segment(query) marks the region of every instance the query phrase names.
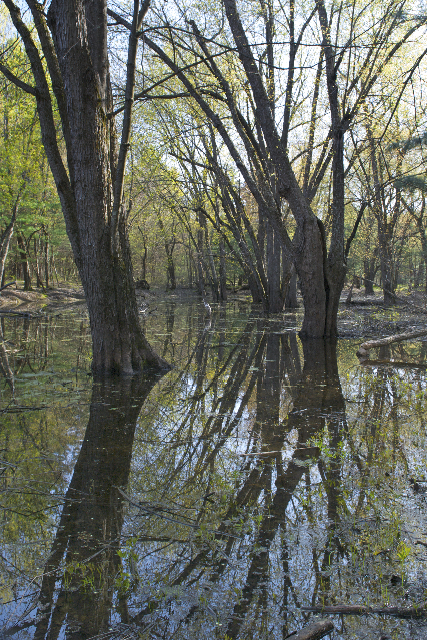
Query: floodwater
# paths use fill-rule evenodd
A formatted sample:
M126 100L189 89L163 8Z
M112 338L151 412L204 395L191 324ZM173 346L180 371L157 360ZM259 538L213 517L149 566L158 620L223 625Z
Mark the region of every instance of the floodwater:
M241 302L215 307L211 321L206 321L202 305L176 303L172 297L144 319L146 334L159 353L175 366L163 377L95 383L90 375L90 338L87 317L82 309L40 318L2 317L0 327L0 639L96 639L281 640L319 620L331 620L335 628L327 637L335 640L366 639L418 639L427 638L427 596L426 341L374 355L385 362L360 365L355 355L359 341L340 339L337 345L313 340L302 344L297 336L298 316L262 318ZM362 614L350 613L353 605L370 607ZM343 605L344 613L328 612L327 606Z

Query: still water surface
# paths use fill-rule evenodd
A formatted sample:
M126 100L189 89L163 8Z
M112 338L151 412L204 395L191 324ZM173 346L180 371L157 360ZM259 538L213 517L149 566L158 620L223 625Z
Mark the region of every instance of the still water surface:
M358 343L342 339L335 345L313 340L302 345L296 335L297 317L262 319L242 303L215 308L211 322L206 322L202 305L176 304L172 299L144 320L148 339L175 368L162 377L94 383L90 375L90 335L84 310L38 319L2 318L0 342L0 638L46 640L100 638L281 640L317 619L330 618L336 627L328 638L347 640L359 638L427 639L427 620L422 614L427 595L426 344L421 342L381 356L399 358L401 366L360 366L355 355ZM364 605L377 609L418 607L419 617L371 613L367 615L333 615L320 612L321 606Z

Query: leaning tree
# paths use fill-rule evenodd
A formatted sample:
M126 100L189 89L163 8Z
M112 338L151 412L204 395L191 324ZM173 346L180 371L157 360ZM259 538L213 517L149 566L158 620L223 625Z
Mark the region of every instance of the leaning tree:
M123 200L123 187L132 116L137 46L143 20L149 5L149 0L134 0L129 32L125 97L120 145L117 137L110 76L107 43L107 0L53 0L45 13L45 5L32 0L26 2L32 17L33 25L28 25L13 0L3 0L28 56L34 82L30 84L22 80L3 64L0 69L8 80L35 97L44 146L60 199L68 234L85 293L89 312L93 345L93 372L102 375L135 373L145 368L164 368L168 365L153 352L140 327L126 226L126 213ZM57 132L56 109L60 117L61 133ZM61 139L66 147L64 154Z
M350 132L357 127L362 105L377 88L378 80L396 57L407 52L408 43L426 19L405 12L406 1L390 0L384 4L353 2L330 3L320 0L304 3L257 0L249 4L234 0L219 0L210 11L190 0L180 4L180 12L164 7L150 29L146 28L142 38L154 55L156 75L144 77L144 85L136 95L143 100L189 100L213 126L253 197L262 215L280 239L287 260L294 262L301 284L305 312L301 335L312 338L336 336L338 306L347 271L346 258L348 243L355 234L345 239L345 197L348 172L345 151ZM331 186L327 227L316 209L319 187L328 181ZM158 68L161 63L165 69L163 80L159 80ZM405 64L402 60L402 76L406 77ZM293 225L287 224L289 210Z

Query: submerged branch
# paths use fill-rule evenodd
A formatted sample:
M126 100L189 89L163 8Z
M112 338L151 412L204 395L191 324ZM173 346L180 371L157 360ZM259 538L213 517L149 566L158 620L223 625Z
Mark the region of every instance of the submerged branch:
M319 640L329 633L335 629L334 624L329 620L319 620L302 629L287 636L287 640Z
M363 605L347 605L343 604L330 606L306 607L300 608L305 611L309 611L319 613L357 615L375 614L384 615L390 615L402 618L416 618L427 617L427 602L421 602L423 603L409 607L396 607L374 608Z

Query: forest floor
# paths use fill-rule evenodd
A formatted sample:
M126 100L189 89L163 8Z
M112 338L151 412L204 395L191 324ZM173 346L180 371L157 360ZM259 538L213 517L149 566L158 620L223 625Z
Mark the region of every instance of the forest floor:
M355 338L380 337L427 326L427 294L420 291L402 292L396 298L396 305L389 307L384 306L380 292L373 296L365 296L363 290L353 288L351 303L345 304L349 290L343 290L338 320L339 336L343 338ZM0 316L11 315L34 317L59 313L86 304L82 287L76 284L60 283L55 288L44 290L23 291L22 283L18 282L18 287L14 285L0 292ZM148 290L137 289L138 305L142 313L148 312L160 303L169 303L182 304L198 300L196 289L179 288L172 292L166 292L162 289ZM229 292L229 301L250 301L249 292L245 291ZM300 299L300 312L303 303Z

